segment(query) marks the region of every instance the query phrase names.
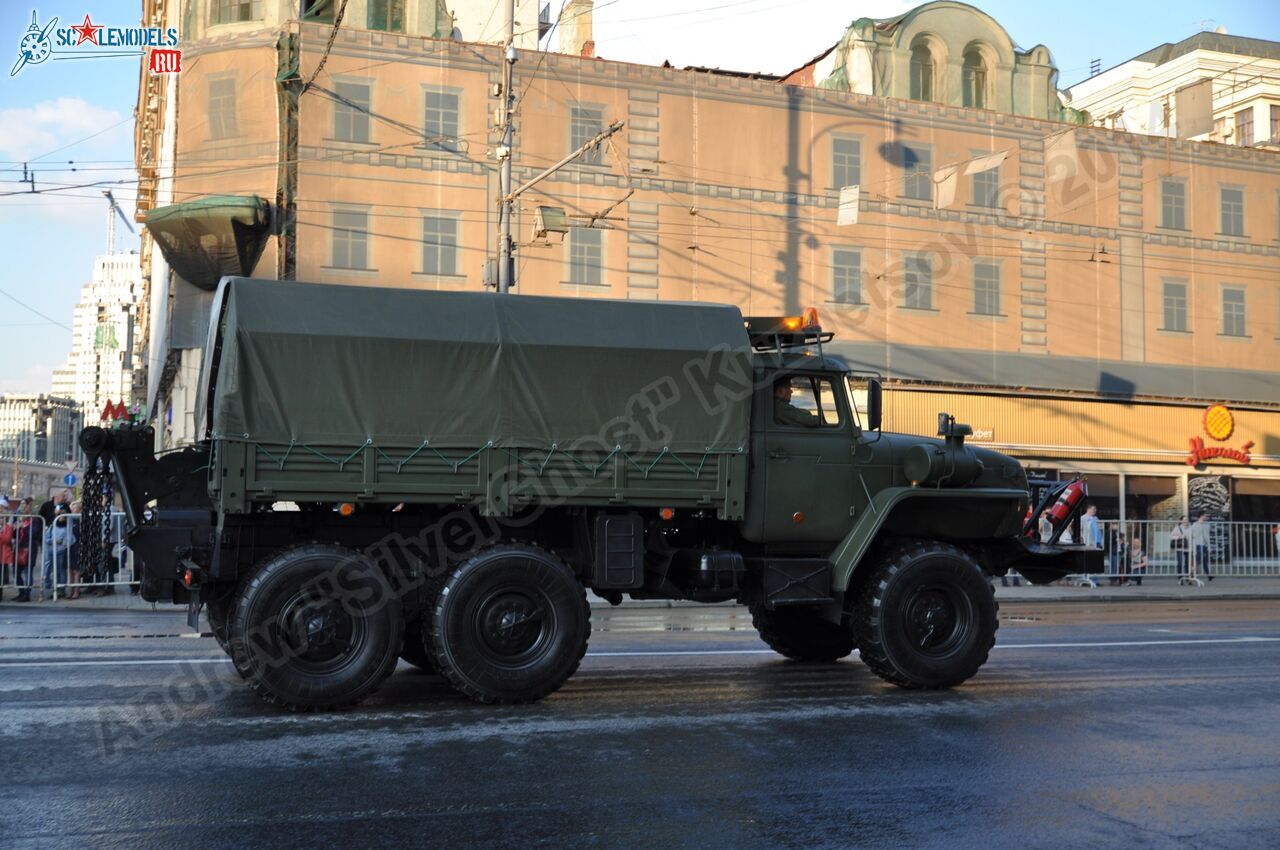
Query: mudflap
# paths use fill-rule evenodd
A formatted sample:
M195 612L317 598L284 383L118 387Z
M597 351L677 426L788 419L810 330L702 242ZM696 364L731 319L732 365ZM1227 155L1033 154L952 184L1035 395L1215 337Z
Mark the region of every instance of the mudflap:
M1032 584L1047 584L1061 579L1068 575L1104 573L1105 568L1102 550L1079 545L1065 544L1043 544L1028 538L1018 538L1010 559L1005 565L1006 569L1015 569Z
M202 603L200 597L200 592L198 587L190 589L190 596L187 603L187 625L194 630L198 630L199 626L199 614Z

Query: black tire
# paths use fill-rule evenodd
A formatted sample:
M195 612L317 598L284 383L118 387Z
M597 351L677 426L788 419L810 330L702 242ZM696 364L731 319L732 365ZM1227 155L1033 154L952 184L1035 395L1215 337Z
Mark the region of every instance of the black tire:
M206 617L212 634L220 648L225 652L229 652L229 644L228 627L231 607L230 594L207 600L205 604Z
M888 550L867 577L855 609L855 631L861 658L881 679L908 689L936 689L957 686L974 675L987 659L994 644L998 621L994 591L976 560L957 547L939 542L913 541Z
M205 610L211 633L220 647L233 663L233 668L241 678L247 678L248 670L236 661L236 657L232 653L230 643L230 625L236 597L235 588L231 587L205 602Z
M752 621L761 638L771 649L789 659L806 662L834 662L851 654L856 644L852 629L835 624L822 617L813 608L799 607L786 607L770 610L758 603L751 606Z
M515 704L537 701L558 689L576 670L586 650L590 632L590 611L583 586L564 562L549 552L524 544L502 544L481 551L454 570L441 589L433 615L431 645L438 669L459 692L481 703Z
M421 614L406 620L402 645L399 655L401 659L418 668L431 672L439 672L429 648L429 629L424 628L424 623L429 622L429 618Z
M248 683L265 701L292 711L313 711L340 708L357 704L371 694L394 669L401 646L403 627L400 605L385 577L368 559L348 549L330 545L308 545L282 552L256 570L242 585L236 597L229 628L231 658Z

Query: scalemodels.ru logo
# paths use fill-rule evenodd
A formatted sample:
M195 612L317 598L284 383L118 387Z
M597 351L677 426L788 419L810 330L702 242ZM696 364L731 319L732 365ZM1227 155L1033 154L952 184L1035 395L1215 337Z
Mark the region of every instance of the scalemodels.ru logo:
M116 27L93 23L89 14L85 15L82 23L59 28L56 15L42 25L38 19L38 12L33 9L29 28L19 41L18 58L10 73L12 77L29 65L39 65L47 60L90 59L148 56L148 69L153 73L178 73L181 69L181 52L178 48L178 32L176 28L140 27Z

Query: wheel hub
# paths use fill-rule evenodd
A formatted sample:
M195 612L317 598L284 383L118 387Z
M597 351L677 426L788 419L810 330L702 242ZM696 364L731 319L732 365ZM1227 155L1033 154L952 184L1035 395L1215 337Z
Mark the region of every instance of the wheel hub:
M504 592L489 597L478 608L475 620L481 643L491 656L507 661L518 660L534 652L542 642L546 631L546 615L544 606L536 599L521 592Z
M949 595L937 588L927 588L918 593L909 605L907 613L907 630L912 643L923 650L935 650L944 648L955 636L959 619L956 605Z
M349 613L333 600L318 601L303 599L295 599L286 608L282 615L283 635L295 659L305 664L326 665L341 662L351 654L359 643L358 629Z

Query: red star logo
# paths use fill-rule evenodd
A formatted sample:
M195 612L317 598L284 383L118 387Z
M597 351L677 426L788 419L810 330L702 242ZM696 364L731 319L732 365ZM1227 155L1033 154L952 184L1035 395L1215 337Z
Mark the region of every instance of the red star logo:
M87 41L96 46L100 46L98 40L98 32L104 27L101 25L95 25L91 23L90 17L87 13L84 22L78 26L72 26L71 30L77 33L78 37L76 44L77 46Z

